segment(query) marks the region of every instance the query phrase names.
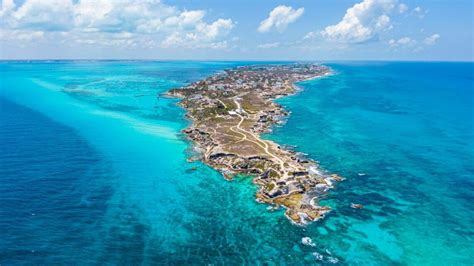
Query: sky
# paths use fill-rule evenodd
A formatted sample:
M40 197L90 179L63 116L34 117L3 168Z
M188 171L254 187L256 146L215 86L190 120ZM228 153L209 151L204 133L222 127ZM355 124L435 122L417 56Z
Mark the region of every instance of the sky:
M473 49L474 5L472 0L302 0L298 1L256 0L167 0L0 0L0 59L106 59L254 60L382 60L445 61L473 61Z

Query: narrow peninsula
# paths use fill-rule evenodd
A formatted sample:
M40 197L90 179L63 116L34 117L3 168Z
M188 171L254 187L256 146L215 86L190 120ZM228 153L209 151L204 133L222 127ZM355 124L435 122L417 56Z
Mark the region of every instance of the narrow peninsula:
M330 71L329 67L313 64L289 64L287 65L270 65L244 66L228 70L184 87L170 90L168 95L182 99L178 104L187 110L186 116L192 121L192 125L183 131L195 144L203 162L222 173L226 179L231 179L238 174L254 176L253 182L260 187L256 197L258 201L286 208L286 216L296 224L304 224L321 218L331 209L318 204L318 197L332 187L335 182L341 180L341 176L327 174L319 169L318 164L294 151L283 148L276 143L261 138L259 134L271 131L271 125L282 122L281 118L290 114L283 107L272 101L277 98L295 93L296 89L294 83L327 75Z

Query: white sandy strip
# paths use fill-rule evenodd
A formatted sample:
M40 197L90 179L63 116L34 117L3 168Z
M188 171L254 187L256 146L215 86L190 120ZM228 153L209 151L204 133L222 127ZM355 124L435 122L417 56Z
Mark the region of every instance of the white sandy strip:
M98 115L109 117L125 122L133 128L141 132L152 135L157 136L171 140L178 140L177 134L179 133L173 128L161 125L154 124L154 123L141 120L128 115L109 111L95 110L90 113Z

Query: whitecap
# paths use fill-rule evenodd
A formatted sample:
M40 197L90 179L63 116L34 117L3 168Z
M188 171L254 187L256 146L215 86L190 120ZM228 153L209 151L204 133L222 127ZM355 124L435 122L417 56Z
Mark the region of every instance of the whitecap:
M326 184L319 183L321 184L317 184L315 187L315 190L319 192L317 193L323 193L327 191L330 187Z
M308 170L310 174L316 175L320 176L324 174L318 169L318 168L314 166L310 166Z
M328 257L327 261L330 263L331 263L335 264L339 262L339 260L337 258L333 257Z
M315 247L316 245L312 240L310 237L303 237L301 240L302 244L308 246Z
M324 256L317 252L313 252L312 254L317 260L322 261L324 258Z
M333 186L333 179L331 178L326 178L324 179L327 185L331 187Z

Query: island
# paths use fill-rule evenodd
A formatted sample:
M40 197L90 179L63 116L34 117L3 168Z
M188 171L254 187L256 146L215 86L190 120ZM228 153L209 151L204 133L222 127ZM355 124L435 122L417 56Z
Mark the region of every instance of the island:
M303 64L262 65L243 66L227 70L184 87L169 90L166 95L181 98L179 105L187 110L187 116L193 123L183 131L194 143L201 160L206 164L222 173L229 181L237 175L252 176L255 184L259 186L256 198L258 202L271 204L275 208L282 207L286 209L285 214L291 221L299 225L305 224L322 218L331 208L319 205L319 198L338 181L343 180L340 176L322 171L316 161L309 159L293 150L283 148L274 142L260 138L260 134L271 131L271 126L277 123L282 123L282 118L289 115L288 111L272 100L296 93L295 83L327 75L332 71L328 67L316 64Z

